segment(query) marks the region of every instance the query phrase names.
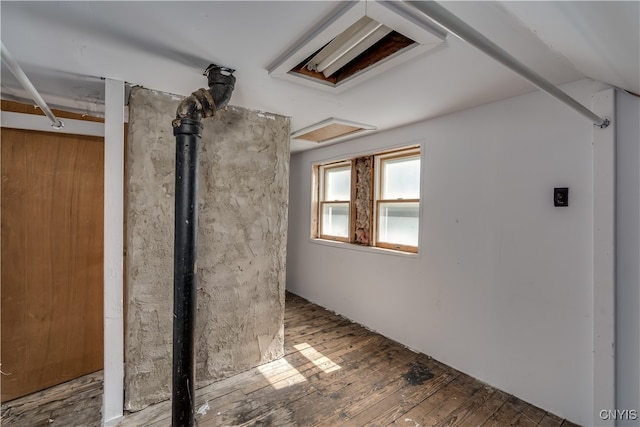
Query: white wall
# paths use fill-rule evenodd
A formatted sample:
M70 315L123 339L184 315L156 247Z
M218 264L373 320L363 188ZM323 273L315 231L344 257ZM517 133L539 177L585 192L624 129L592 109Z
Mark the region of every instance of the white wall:
M287 289L348 317L402 343L554 413L586 426L592 423L593 278L592 263L593 212L592 123L543 93L536 92L344 143L300 153L292 157L287 272ZM419 255L400 256L333 243L320 243L310 240L311 164L410 143L421 141L424 155ZM586 106L591 105L591 96L605 87L601 83L583 80L562 87ZM553 187L570 186L569 207L555 208L552 201Z
M616 95L616 110L617 114L616 129L616 179L617 183L616 196L616 407L621 410L634 409L640 413L640 234L640 99L619 90ZM639 420L622 420L618 425L638 426Z

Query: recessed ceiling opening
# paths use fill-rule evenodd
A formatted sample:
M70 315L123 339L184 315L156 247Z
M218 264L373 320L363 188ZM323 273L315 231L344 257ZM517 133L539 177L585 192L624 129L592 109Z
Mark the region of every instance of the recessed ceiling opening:
M374 126L333 118L331 118L299 130L291 134L291 139L296 139L319 143L336 142L361 133L375 130Z
M269 67L270 76L330 91L342 91L386 70L443 44L447 34L435 26L421 14L402 2L391 1L362 0L347 3L311 31Z
M293 72L334 84L342 81L388 57L397 53L403 49L416 43L415 41L366 16L364 16L346 30L291 70Z

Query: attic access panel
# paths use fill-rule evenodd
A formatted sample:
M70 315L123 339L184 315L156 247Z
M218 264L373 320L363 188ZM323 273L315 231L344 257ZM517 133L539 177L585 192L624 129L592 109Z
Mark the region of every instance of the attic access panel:
M360 0L349 3L327 18L269 68L269 74L274 77L334 92L342 91L414 57L424 53L444 43L446 33L432 25L427 18L415 9L401 2L391 1Z
M330 118L296 131L291 134L291 139L303 140L320 144L331 142L337 142L353 136L358 135L375 130L375 126L354 122L336 118Z
M364 16L342 33L291 70L294 73L299 73L335 85L393 55L398 54L404 49L413 45L415 41L366 16Z

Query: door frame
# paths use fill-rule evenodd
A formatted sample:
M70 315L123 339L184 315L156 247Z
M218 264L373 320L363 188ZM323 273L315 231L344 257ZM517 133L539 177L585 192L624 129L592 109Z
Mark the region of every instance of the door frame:
M103 273L104 285L104 355L103 366L104 380L102 417L102 425L107 426L115 425L123 416L124 386L124 275L123 260L124 250L124 159L125 87L125 81L105 79L105 119L103 123L64 118L64 128L58 130L51 128L47 118L43 116L5 111L1 112L2 127L69 134L96 136L104 136L104 268Z
M103 426L113 426L123 417L124 385L124 329L123 292L124 278L123 274L124 222L124 128L125 106L125 83L119 80L105 79L104 170L104 344L104 366L103 413Z

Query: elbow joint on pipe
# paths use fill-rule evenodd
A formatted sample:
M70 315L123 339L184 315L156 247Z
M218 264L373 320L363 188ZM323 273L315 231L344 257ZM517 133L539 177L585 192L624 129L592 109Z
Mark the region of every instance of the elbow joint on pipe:
M235 86L235 78L233 75L234 70L224 67L211 64L204 73L208 78L209 89L202 88L194 92L180 103L177 109L176 118L172 123L174 128L180 126L182 119L187 119L197 121L214 115L216 111L227 105Z
M208 90L201 88L182 100L178 106L176 114L176 118L173 122L174 127L178 126L181 119L187 119L199 121L203 118L212 116L216 110L215 102L211 94Z

